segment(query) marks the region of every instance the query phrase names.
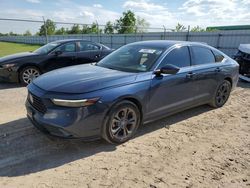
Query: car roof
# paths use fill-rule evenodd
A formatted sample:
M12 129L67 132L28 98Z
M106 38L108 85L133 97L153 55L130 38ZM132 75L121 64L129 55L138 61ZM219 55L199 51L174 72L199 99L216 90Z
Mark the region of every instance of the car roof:
M81 39L65 39L61 40L57 40L50 42L53 43L53 42L62 44L70 42L81 42L82 41L94 43L100 46L101 46L106 49L110 49L110 48L103 44L97 42L89 41L91 40Z
M51 41L53 42L64 43L69 42L73 42L82 41L86 41L91 42L91 41L83 39L64 39L62 40Z
M167 40L152 40L150 41L141 41L130 44L133 45L139 45L151 47L160 48L168 48L175 45L184 45L182 44L189 45L194 45L205 46L210 47L205 43L196 42L184 41Z

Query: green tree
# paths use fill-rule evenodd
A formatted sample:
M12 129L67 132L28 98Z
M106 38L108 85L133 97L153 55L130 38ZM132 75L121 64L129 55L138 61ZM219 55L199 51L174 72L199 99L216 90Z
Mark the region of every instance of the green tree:
M25 36L32 36L31 32L28 30L22 35Z
M134 33L136 29L135 27L136 25L136 20L135 15L132 11L128 10L127 12L123 12L123 16L121 17L117 20L116 21L115 27L119 34L120 33L122 34L127 33Z
M82 32L83 34L87 34L91 33L91 28L87 25L83 25Z
M97 23L93 22L91 26L85 25L83 25L82 32L84 34L88 34L93 33L97 34L102 32L102 31L99 27Z
M176 29L171 30L177 32L181 32L186 31L186 27L183 25L179 23L178 23L175 28Z
M68 32L70 34L81 34L82 32L80 26L78 24L74 24Z
M39 34L40 36L44 36L46 35L46 31L47 29L47 34L49 35L53 35L56 29L56 25L52 20L48 19L44 22L46 23L44 24L40 27Z
M58 35L63 35L67 34L67 30L63 27L59 28L61 29L56 30L55 34Z
M143 18L139 18L141 17L137 16L136 21L136 32L141 33L146 32L150 25L149 22L148 22Z
M11 33L10 31L8 35L11 36L17 36L19 35L15 33L11 31Z
M199 27L201 26L196 26L192 28L191 31L192 32L204 32L205 30L206 29Z
M104 33L109 34L113 34L114 32L114 27L111 21L108 21L105 26L104 31Z
M207 27L205 31L210 32L219 31L217 29L213 28Z
M90 29L90 33L93 33L98 34L100 31L98 24L93 22Z

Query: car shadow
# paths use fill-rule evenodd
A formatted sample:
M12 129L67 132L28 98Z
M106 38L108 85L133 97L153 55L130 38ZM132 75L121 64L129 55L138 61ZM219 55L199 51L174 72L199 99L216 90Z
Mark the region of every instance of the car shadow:
M250 87L250 83L245 81L239 81L237 85L237 87L239 87L249 89Z
M25 118L10 122L0 125L0 176L4 177L5 176L11 177L16 176L20 176L53 168L81 159L91 156L101 152L111 152L116 150L116 145L109 144L102 140L87 142L80 140L61 139L45 135L32 126L32 125L26 117ZM134 139L162 128L168 128L176 123L211 110L212 108L206 105L191 109L145 125L141 126L138 130L137 134Z
M25 87L21 85L22 84L16 83L10 83L0 82L0 90L5 89L9 89L16 88Z

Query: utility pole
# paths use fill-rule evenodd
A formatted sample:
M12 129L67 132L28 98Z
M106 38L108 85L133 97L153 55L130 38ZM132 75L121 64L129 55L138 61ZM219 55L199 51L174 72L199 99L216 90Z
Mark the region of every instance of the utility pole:
M42 17L43 19L45 31L46 41L46 45L48 43L48 39L47 28L44 16Z
M97 19L96 22L98 33L98 41L100 44L101 40L101 35L98 22L97 23Z
M186 41L189 41L190 28L190 25L188 25L188 28L186 36Z
M166 29L165 25L163 25L164 35L164 40L166 40Z

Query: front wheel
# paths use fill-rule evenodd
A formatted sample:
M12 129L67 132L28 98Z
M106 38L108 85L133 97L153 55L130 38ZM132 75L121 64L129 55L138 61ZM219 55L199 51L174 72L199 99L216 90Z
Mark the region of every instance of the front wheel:
M33 80L37 78L41 74L39 69L35 67L31 66L30 66L23 68L20 72L19 77L21 84L26 85L30 84Z
M222 107L227 101L230 95L231 90L231 86L232 87L230 82L226 80L224 80L219 86L214 97L213 98L210 104L210 106L217 108Z
M127 141L135 135L136 131L140 124L141 120L141 115L139 110L137 106L133 103L129 101L121 101L113 106L110 112L107 120L103 128L102 135L103 138L107 141L111 143L115 143L118 144L123 143Z

